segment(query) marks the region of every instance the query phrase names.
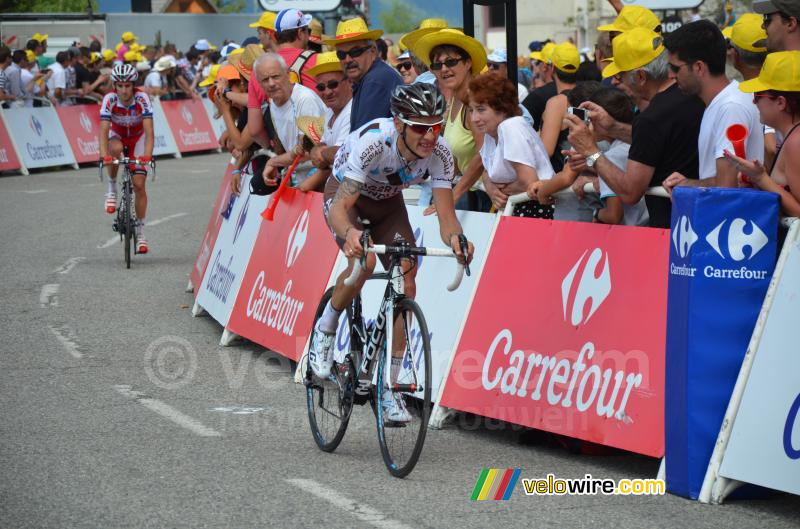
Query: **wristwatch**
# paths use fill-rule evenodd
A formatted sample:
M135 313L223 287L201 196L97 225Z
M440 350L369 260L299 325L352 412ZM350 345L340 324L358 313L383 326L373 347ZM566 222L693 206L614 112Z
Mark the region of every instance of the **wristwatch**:
M586 163L587 167L592 168L600 157L604 154L599 151L594 154L591 155L586 158Z

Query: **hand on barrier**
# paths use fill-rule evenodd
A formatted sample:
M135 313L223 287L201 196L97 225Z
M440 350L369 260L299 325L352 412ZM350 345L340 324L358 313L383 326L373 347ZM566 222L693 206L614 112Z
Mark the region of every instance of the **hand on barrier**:
M585 198L586 194L586 188L587 184L591 185L595 193L599 193L599 180L595 177L579 176L573 183L571 187L574 193L581 199Z
M267 163L264 168L263 175L263 180L267 186L274 186L278 184L278 167L271 164L272 158Z
M423 216L428 216L437 214L437 210L435 204L430 204L423 212Z
M682 183L688 179L685 176L678 172L674 172L669 176L662 182L662 186L667 192L671 196L674 188L682 184Z
M291 177L295 169L302 157L298 155L294 159L291 165L284 175L277 190L273 194L269 205L262 214L262 218L272 222L274 217L275 211L283 193L291 180ZM275 185L277 180L272 181L275 183L270 184L266 177L267 171L270 166L268 161L264 171L265 178L265 182L268 185Z

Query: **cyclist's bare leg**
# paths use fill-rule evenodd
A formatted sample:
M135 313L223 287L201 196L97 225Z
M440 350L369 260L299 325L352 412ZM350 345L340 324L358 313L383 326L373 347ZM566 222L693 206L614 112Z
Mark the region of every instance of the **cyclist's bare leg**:
M393 357L403 359L406 344L402 318L398 318L394 323L393 335L392 354ZM404 259L401 264L404 274L405 295L414 300L416 292L416 285L415 281L417 269L410 260ZM413 322L408 321L409 328Z
M121 157L123 150L123 145L121 141L117 138L109 138L109 154L113 159L117 160ZM110 180L115 182L117 176L119 165L113 164L105 167Z
M145 188L146 174L137 173L133 175L132 179L135 196L135 208L137 219L143 222L145 218L147 206L147 196Z
M366 254L366 263L361 272L352 286L345 286L344 281L351 273L356 258L350 258L347 269L337 278L333 293L331 299L332 308L338 311L344 310L361 290L365 282L373 272L376 264L376 258L374 254Z

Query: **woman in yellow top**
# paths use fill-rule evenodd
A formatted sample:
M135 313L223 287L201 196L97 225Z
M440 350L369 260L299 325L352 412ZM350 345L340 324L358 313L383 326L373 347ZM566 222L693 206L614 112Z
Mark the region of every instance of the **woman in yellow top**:
M457 165L457 173L462 176L453 189L457 209L467 209L475 211L488 211L491 204L483 191L469 191L485 171L478 153L483 141L483 134L474 129L468 114L468 107L464 104L470 81L484 69L487 63L486 51L478 41L459 30L446 28L428 34L409 44L410 51L427 65L436 77L438 86L448 99L448 107L443 135L451 149ZM434 213L435 209L431 206L426 210L426 214Z

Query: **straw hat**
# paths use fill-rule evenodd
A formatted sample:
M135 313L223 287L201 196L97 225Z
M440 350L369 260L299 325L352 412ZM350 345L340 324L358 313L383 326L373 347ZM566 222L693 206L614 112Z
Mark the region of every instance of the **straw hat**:
M364 20L360 18L352 18L354 19L340 21L337 26L336 35L334 39L329 39L323 40L324 44L333 47L339 44L363 40L375 40L383 35L383 30L369 30Z
M325 121L323 116L299 116L296 121L298 129L315 144L319 144L323 135L325 126Z
M310 68L305 72L310 76L315 77L321 74L331 72L342 72L342 66L335 52L326 52L318 54L315 66Z
M318 20L313 17L309 24L309 28L310 32L309 40L317 44L323 44L323 28L322 23Z
M440 18L428 18L421 21L418 29L416 29L402 36L399 41L399 44L402 50L408 49L411 46L422 37L429 34L449 27L447 20ZM460 28L452 28L456 30Z
M230 55L228 59L230 64L236 68L243 78L249 81L252 71L253 65L256 59L264 53L264 51L259 45L251 44L243 48L243 52L234 55Z
M434 32L424 36L418 40L409 48L411 52L427 66L431 65L430 52L436 47L442 45L451 45L456 46L464 50L471 59L472 65L472 74L477 75L487 66L487 54L482 44L475 39L466 35L461 31L456 29L446 28Z

